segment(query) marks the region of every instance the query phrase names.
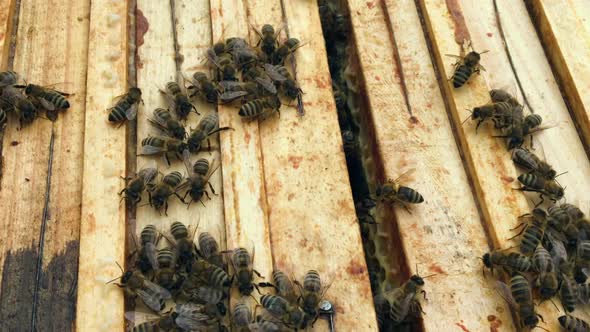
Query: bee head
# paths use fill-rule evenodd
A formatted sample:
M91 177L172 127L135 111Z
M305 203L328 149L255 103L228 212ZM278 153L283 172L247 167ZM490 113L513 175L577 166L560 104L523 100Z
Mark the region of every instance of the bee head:
M467 66L474 66L478 64L481 58L480 53L473 51L471 51L465 56L464 61Z
M484 264L487 268L491 268L492 266L491 257L490 253L487 253L483 255L482 259Z
M275 33L274 27L273 26L269 24L264 24L261 30L261 33L264 35L268 34L269 35L274 35Z
M131 87L128 93L130 97L134 100L141 100L142 93L140 89L136 87Z
M525 326L532 327L537 325L539 321L539 318L534 314L533 314L526 317L524 318L523 322Z
M125 271L121 278L121 283L125 284L126 283L128 282L133 275L133 272L131 271Z
M296 38L289 38L285 43L285 45L289 47L291 49L297 47L300 43L300 41Z
M510 150L520 146L522 145L524 141L522 137L511 137L508 144L508 147Z
M253 292L254 288L253 284L251 283L247 283L249 284L240 284L239 287L239 292L243 295L249 295Z
M474 119L478 119L482 117L483 113L481 108L479 107L475 107L473 110L472 114L472 118Z
M227 309L224 303L222 302L218 302L216 306L217 307L217 311L221 316L225 316L227 313Z
M410 280L416 284L420 286L422 286L424 285L424 281L423 278L418 275L414 275L410 277Z

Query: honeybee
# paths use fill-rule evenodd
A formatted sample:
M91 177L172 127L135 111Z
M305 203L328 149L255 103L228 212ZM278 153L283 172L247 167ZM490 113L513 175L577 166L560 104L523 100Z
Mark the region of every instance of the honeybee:
M171 298L171 294L164 288L148 280L138 271L129 271L123 272L122 268L119 266L124 275L106 283L108 284L120 278L120 284L116 283L117 286L124 289L127 294L134 297L138 297L144 302L146 306L155 311L158 312L164 309L166 300Z
M175 248L176 252L177 262L179 266L189 266L193 263L195 256L195 245L193 241L194 233L189 238L189 231L187 227L181 222L176 221L171 224L170 228L170 232L175 240L171 241Z
M205 286L201 286L194 291L192 295L192 299L197 301L216 306L223 303L222 301L226 298L226 294L224 290L216 288Z
M193 284L198 284L201 282L205 282L208 286L219 289L226 289L230 287L232 282L229 276L225 270L221 267L212 264L205 260L199 259L193 265L189 278L192 278Z
M283 65L287 57L295 52L300 47L305 46L296 38L290 38L281 43L280 45L275 51L272 57L272 65Z
M209 79L205 73L201 72L194 72L193 76L191 81L193 85L188 88L196 91L191 96L191 97L198 94L204 97L208 103L217 103L218 97L218 93L216 85Z
M300 329L304 329L309 325L310 317L300 308L295 304L291 304L285 299L277 295L270 295L266 294L261 296L260 300L261 306L265 309L274 317L280 320L284 324L297 330Z
M253 321L252 312L249 306L245 302L241 301L234 306L232 316L232 325L238 329L238 331L250 332L249 326Z
M288 276L283 272L279 270L274 270L272 274L274 286L276 290L278 295L286 299L291 303L296 303L298 297L295 291L293 284Z
M15 85L18 81L18 77L19 77L17 73L13 71L3 71L1 72L0 73L0 88L2 88L8 86Z
M199 254L206 260L210 263L222 269L226 266L223 257L223 256L220 252L218 243L215 239L210 233L206 232L201 232L198 237L199 250Z
M47 117L52 121L56 120L58 111L67 109L71 106L68 101L65 97L69 96L70 94L62 92L52 89L33 84L29 84L24 87L24 91L27 96L40 104L42 108L46 110Z
M298 112L303 115L303 105L302 101L301 96L303 92L300 87L296 81L292 76L286 67L282 66L274 66L269 64L265 64L264 67L269 76L275 81L280 82L280 91L290 100L298 99Z
M479 126L487 120L490 119L492 120L496 129L502 129L507 128L511 125L512 115L512 111L515 106L508 102L495 102L477 107L475 107L471 113L471 116L464 121L464 123L467 119L471 119L478 122L476 126L476 131L478 130Z
M186 136L186 131L184 127L180 122L173 118L169 110L161 108L156 108L153 112L153 118L149 118L148 121L156 127L171 137L179 140L183 140Z
M218 54L214 49L209 49L207 52L207 58L209 62L215 66L218 70L218 81L225 80L236 81L237 69L236 65L235 65L231 54L226 52L228 50L226 42L226 47L223 52Z
M177 171L174 171L164 176L161 181L148 191L150 205L154 207L158 212L163 206L164 208L165 215L167 215L168 203L168 198L173 195L177 196L180 199L182 199L175 190L183 180L183 177L181 173Z
M236 280L239 290L242 295L250 295L255 287L257 288L257 285L253 283L253 273L256 273L257 277L263 278L260 273L253 268L253 263L255 252L253 248L252 257L245 248L237 248L232 251L231 261L235 275L231 278Z
M504 298L510 305L512 309L516 311L520 319L520 327L523 328L527 327L532 329L539 324L539 318L543 320L541 316L535 312L534 304L533 300L531 287L527 279L519 273L513 273L513 274L510 280L510 289L503 283L499 281L498 282Z
M415 314L419 311L422 312L421 305L417 298L417 294L420 292L424 294L426 293L421 289L424 285L424 279L418 275L414 275L410 277L411 278L398 288L391 290L383 291L376 295L374 300L377 312L382 322L392 321L393 325L398 325L406 320L411 309Z
M200 115L195 106L191 103L189 98L187 94L183 92L183 91L178 83L172 81L167 83L164 90L159 91L167 98L175 112L178 118L182 120L186 120L189 114L193 110L198 115Z
M557 174L557 173L550 165L528 150L523 148L515 148L512 153L512 160L519 166L531 173L537 174L547 180L554 180Z
M139 103L142 102L143 104L142 96L142 92L139 88L131 87L127 93L117 98L119 98L113 107L109 110L108 121L113 124L117 123L121 125L126 121L135 119L137 114Z
M520 105L520 104L516 98L506 91L502 89L493 89L489 91L489 92L492 102L509 102L513 105L515 106Z
M301 295L302 308L308 316L312 317L317 320L318 314L318 307L320 302L323 298L328 289L329 289L330 285L322 285L322 281L318 272L314 270L309 270L306 274L304 278L303 286L296 280L293 282L299 287Z
M227 103L231 102L239 98L249 96L253 96L255 97L261 94L258 84L252 81L241 82L227 81L222 81L218 83L223 88L223 93L218 97L222 102Z
M214 134L224 130L229 130L233 128L229 127L219 127L219 121L217 113L214 112L207 115L201 119L196 129L192 130L191 131L184 147L188 149L192 153L196 153L200 151L201 145L206 138L209 142L208 138ZM210 148L210 142L209 144L209 150Z
M418 204L423 202L424 200L423 196L420 193L413 189L405 186L400 185L398 181L403 177L414 171L413 169L404 173L394 180L389 179L385 184L381 184L377 185L376 190L376 201L386 202L392 204L398 201L408 212L409 210L406 203L413 204Z
M278 45L277 37L282 29L282 27L275 31L274 27L270 24L266 24L262 26L261 31L258 31L256 28L252 27L254 31L260 38L256 46L256 47L260 46L261 50L268 56L272 56L274 52Z
M546 300L551 298L557 293L559 286L559 279L550 253L540 244L535 250L532 260L533 269L539 274L536 280L535 284L540 290L541 299Z
M547 224L547 216L545 211L536 207L531 215L533 219L529 224L521 224L525 226L521 230L515 237L516 237L522 234L522 239L520 245L520 250L522 254L528 255L532 253L537 247L541 242L543 238ZM519 228L520 226L515 227Z
M142 149L142 153L137 155L152 155L161 154L165 159L168 165L170 165L168 154L172 153L175 154L178 159L182 159L183 152L189 148L188 144L181 140L169 137L155 136L149 136L145 138L141 141ZM190 136L189 141L190 143Z
M517 190L535 192L537 192L540 194L541 201L537 205L541 205L544 200L544 195L549 197L551 201L555 202L560 199L564 197L564 188L560 185L554 180L547 180L541 177L534 174L524 173L526 174L521 174L518 178L519 182L521 182L523 186Z
M495 250L491 252L484 254L482 258L485 267L489 268L493 272L494 265L495 266L506 268L510 271L526 272L530 270L532 263L529 257L516 252L506 253L499 250Z
M119 192L119 195L125 194L122 198L134 206L140 202L142 198L142 194L147 187L153 187L154 184L153 181L156 177L158 173L157 168L145 168L140 170L135 177L125 177L124 179L129 181L124 189Z
M451 56L459 59L454 65L455 70L453 76L448 80L451 80L454 88L459 88L465 84L474 73L478 73L479 75L480 70L485 70L480 63L481 55L488 52L487 50L479 53L473 50L463 57L449 54L446 54L447 56Z
M529 114L524 118L523 127L523 134L526 135L532 133L532 130L539 127L541 124L543 120L541 116L537 114Z
M159 265L157 255L157 249L156 247L160 237L158 231L154 225L146 225L142 230L140 234L140 246L138 256L135 265L144 275L151 271L159 269Z
M208 332L219 331L216 327L217 321L205 313L202 305L191 303L177 304L175 309L168 312L162 315L142 315L137 312L125 312L126 319L133 323L137 321L139 317L143 317L148 321L137 325L133 328L133 332L143 332L174 331L178 330L187 331L206 331Z
M245 119L259 119L263 120L267 118L272 113L276 112L280 115L280 108L281 104L279 98L276 96L270 96L262 98L253 100L246 103L241 106L238 114Z
M574 312L577 302L577 287L574 281L566 274L562 274L561 279L560 291L560 296L563 307L566 312Z
M569 315L563 315L558 318L559 324L568 332L586 332L590 331L590 324L583 320L579 318Z
M36 106L27 98L20 93L17 89L12 86L5 86L0 92L0 102L2 102L2 107L5 111L14 110L15 114L16 114L19 121L19 129L25 126L30 124L39 116L39 112Z
M258 52L254 49L243 39L239 38L235 38L228 44L230 49L231 54L233 57L234 62L237 67L243 70L244 68L249 66L254 65L258 62Z
M194 167L191 165L190 156L190 152L185 150L184 155L184 163L187 170L190 175L186 182L189 187L183 198L183 202L185 202L186 196L190 196L191 200L186 204L190 205L194 201L199 201L204 205L202 198L205 194L208 199L211 199L207 190L206 186L209 185L209 188L213 194L216 194L209 180L212 175L217 169L218 167L215 168L210 172L209 162L203 158L196 161Z
M157 284L169 290L174 288L176 281L176 258L175 254L170 248L165 248L158 251L157 257L158 263L158 268L155 273L155 280Z

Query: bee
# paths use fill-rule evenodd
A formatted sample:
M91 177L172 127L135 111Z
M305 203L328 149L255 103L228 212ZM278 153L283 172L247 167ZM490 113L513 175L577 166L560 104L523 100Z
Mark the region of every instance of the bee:
M119 195L125 194L122 198L134 206L140 202L142 198L141 196L144 191L147 187L153 187L154 185L153 181L156 177L158 173L157 168L145 168L140 170L135 177L129 177L123 178L129 181L124 189L119 192Z
M227 81L222 81L218 83L223 88L223 93L218 97L222 102L227 103L231 102L239 98L249 96L253 96L255 97L261 95L262 93L257 83L252 81L241 82Z
M253 321L252 312L249 306L245 302L241 301L234 306L232 316L232 325L238 329L238 331L250 331L248 327Z
M171 298L171 294L167 290L156 284L148 280L138 271L129 271L123 272L122 268L119 266L123 273L123 275L108 282L107 284L120 279L120 284L116 283L117 286L124 289L126 293L134 297L138 297L143 301L146 306L155 311L158 312L164 309L166 300Z
M298 110L300 114L303 114L303 105L302 101L301 96L303 92L300 87L296 81L292 76L286 67L282 66L273 66L269 64L265 64L264 67L269 76L274 80L280 83L280 91L290 100L298 99Z
M160 237L158 232L155 226L150 224L145 226L142 230L140 234L140 239L141 247L140 245L138 256L135 265L144 275L151 271L159 269L159 264L157 256L157 249L156 247Z
M252 27L254 31L260 38L256 46L256 47L260 46L261 50L268 56L272 56L274 52L278 45L277 37L282 29L283 28L279 28L276 32L273 26L269 24L264 24L259 32L255 27Z
M563 307L566 312L570 312L574 311L576 306L577 300L577 287L574 282L568 275L562 274L562 278L560 288L560 296Z
M191 130L185 146L191 153L196 153L200 151L202 142L206 139L208 140L210 150L210 144L208 138L212 135L219 132L225 130L229 130L233 128L229 127L219 127L219 121L217 113L214 112L207 115L201 119L195 130Z
M17 73L13 71L4 71L0 72L0 88L2 88L8 86L15 85L17 82L19 77Z
M233 58L231 54L227 52L230 48L228 47L226 42L226 48L222 52L218 53L216 52L221 51L221 47L217 51L213 49L209 49L207 52L207 60L212 64L218 69L218 80L225 80L236 81L237 69L236 65L234 63Z
M257 285L253 283L253 273L256 273L257 277L263 278L259 272L253 269L254 249L253 250L252 257L245 248L238 248L233 250L231 260L235 275L231 278L236 280L240 293L247 296L251 294L253 290Z
M453 75L449 80L451 80L454 88L459 88L463 86L475 72L479 74L480 70L484 69L480 63L481 55L488 52L487 50L479 53L473 50L463 57L464 56L459 56L447 54L447 56L455 57L459 59L454 65L455 69Z
M182 159L183 151L189 149L188 144L181 140L169 137L155 136L149 136L145 138L141 141L142 149L142 153L138 155L152 155L161 154L165 159L168 165L170 165L168 154L172 153L175 154L178 159ZM189 141L190 143L190 136Z
M557 174L557 173L550 165L528 150L523 148L515 148L512 153L512 160L519 166L531 173L537 174L547 180L554 180Z
M471 112L471 116L464 121L471 118L474 121L478 121L476 128L476 132L481 124L490 119L492 120L496 129L501 129L509 127L512 121L512 111L515 106L508 102L494 102L482 106L476 107Z
M175 309L168 312L162 315L138 315L138 312L125 312L126 319L133 323L137 321L139 317L145 317L148 321L135 326L132 331L137 332L179 331L206 331L208 332L219 331L216 326L216 320L209 316L205 313L202 305L191 303L186 303L182 304L177 304Z
M237 38L232 40L229 44L230 52L233 57L234 64L242 70L247 67L254 65L258 62L258 54L257 50L253 49L246 41L240 38Z
M209 79L205 73L201 72L195 72L192 78L192 82L193 86L188 88L196 91L191 96L191 97L198 94L204 97L208 103L217 103L218 99L218 93L216 85Z
M533 253L543 238L547 224L547 216L545 211L538 208L534 208L532 215L533 219L531 223L527 224L520 224L525 226L522 229L515 237L522 234L522 238L520 246L520 250L522 254L528 255ZM515 228L521 227L520 225Z
M175 254L170 248L165 248L158 251L157 258L159 267L155 274L155 279L156 283L165 288L169 290L175 287L176 280L176 269L175 271L176 263L176 259Z
M176 251L177 262L179 266L186 266L192 263L195 257L195 245L193 241L194 234L189 237L189 232L187 227L183 223L176 221L171 224L170 231L174 239L173 243L175 247Z
M414 275L400 287L392 290L384 291L375 296L375 304L379 317L382 322L389 320L395 325L402 323L406 320L411 309L422 311L420 303L416 297L417 297L418 292L426 293L421 289L424 285L424 279L418 275Z
M304 277L303 287L296 279L294 282L299 287L301 295L302 308L308 316L313 317L317 320L318 314L318 307L321 300L322 300L330 285L326 286L322 286L322 282L320 276L318 272L314 270L309 270Z
M47 116L51 121L55 121L57 117L57 112L60 110L64 110L70 108L70 105L68 101L65 97L69 96L70 94L47 88L37 85L29 84L24 86L24 90L25 94L41 105L43 109L47 110Z
M238 114L245 119L265 119L274 112L276 112L280 115L280 111L279 111L281 104L279 98L275 96L266 97L253 100L246 103L241 106Z
M204 205L202 198L204 194L209 199L211 199L207 190L206 186L208 183L210 191L214 194L216 194L209 180L212 175L217 169L217 167L210 172L209 162L204 158L197 160L193 166L191 165L189 152L185 150L184 157L184 163L187 170L190 175L186 183L189 187L183 198L183 202L185 202L186 196L190 195L191 200L188 202L189 206L192 201L199 201Z
M165 215L167 215L168 203L168 198L173 195L177 196L180 200L181 198L175 190L183 180L183 177L181 173L177 171L174 171L164 176L160 182L152 188L152 190L148 191L150 205L154 207L156 210L160 211L161 208L164 207Z
M497 283L502 291L501 294L508 303L510 304L511 308L517 312L520 319L520 327L522 328L527 327L532 329L539 324L539 318L544 319L540 315L536 313L532 296L532 289L527 279L519 273L513 273L513 274L510 280L510 288L508 289L507 285L499 281Z
M523 131L524 135L528 135L533 129L538 128L541 124L543 120L541 116L537 114L529 114L524 118L523 127Z
M291 303L295 303L298 298L295 292L295 289L289 277L283 272L279 270L274 270L272 274L274 286L277 291L277 295L281 296L287 300Z
M489 91L489 92L492 102L508 102L515 106L520 105L520 104L516 98L506 91L502 89L493 89Z
M173 118L169 110L161 108L156 108L153 112L153 118L147 120L151 123L156 127L171 137L179 140L183 140L186 136L186 131L184 127L180 122Z
M206 260L210 263L222 269L226 266L223 257L223 256L220 252L218 243L215 239L210 233L206 232L201 232L198 237L199 250L199 254Z
M230 287L232 282L229 276L225 270L221 267L212 264L205 260L199 259L193 265L190 275L194 284L198 284L201 282L205 282L209 286L218 289L226 289Z
M289 38L282 43L275 51L272 57L272 65L283 65L287 57L295 52L300 47L305 46L296 38Z
M590 324L583 320L579 318L573 316L567 315L563 315L558 318L560 325L568 332L586 332L590 331Z
M400 185L398 181L403 177L414 171L413 169L404 173L394 180L389 179L385 184L381 184L377 185L376 190L376 201L386 202L392 204L398 201L405 209L409 211L405 203L414 204L418 204L423 202L424 200L423 196L420 193L413 189L405 186Z
M519 253L513 252L507 254L499 250L496 250L489 253L484 254L482 258L485 267L489 268L493 272L494 266L497 266L509 269L509 271L527 272L531 269L532 263L529 257L526 256Z
M226 298L226 294L223 290L206 286L202 286L197 288L197 289L193 294L192 299L193 299L199 302L203 302L207 304L216 305L216 306L220 303Z
M294 304L290 304L287 300L277 295L270 295L266 294L261 296L260 300L261 306L265 309L274 317L278 318L284 324L297 330L300 329L304 329L309 325L310 317L298 306Z
M165 96L166 96L172 107L176 113L177 117L182 120L186 120L190 112L194 110L197 115L200 115L195 106L191 103L189 98L187 94L183 92L179 84L175 82L171 81L166 84L165 89L159 91Z
M564 197L564 188L560 185L554 180L547 180L539 176L532 174L524 173L526 174L522 174L518 177L519 183L520 181L523 186L517 190L535 192L537 192L540 194L541 200L537 205L541 205L544 200L543 195L547 196L554 202Z
M109 111L108 119L109 123L122 125L126 121L135 119L137 114L139 103L142 102L143 104L142 95L142 91L138 88L132 86L127 93L119 97L118 101L115 104Z
M17 116L19 123L20 128L30 124L39 116L39 112L36 106L27 98L20 93L17 89L12 86L7 86L0 91L0 100L5 111L13 110Z
M538 277L535 284L540 290L541 299L546 300L556 295L559 287L559 281L551 255L541 244L535 250L532 260L533 269L539 273Z

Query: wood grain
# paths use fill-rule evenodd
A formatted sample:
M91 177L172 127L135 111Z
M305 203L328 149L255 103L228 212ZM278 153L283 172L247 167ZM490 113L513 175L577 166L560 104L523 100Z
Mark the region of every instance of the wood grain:
M0 70L5 70L8 66L9 54L11 39L13 31L13 20L15 12L15 8L16 0L0 0Z
M559 179L562 186L567 184L566 201L575 203L584 202L584 194L588 186L589 164L574 126L559 92L538 39L523 3L509 4L498 2L499 12L508 48L516 70L512 71L497 24L492 3L458 5L453 1L426 1L419 2L433 43L434 55L442 77L451 77L453 60L443 54L458 54L458 47L453 38L462 28L467 30L476 51L491 50L482 56L482 63L486 70L485 74L473 78L463 88L451 90L449 83L442 83L444 89L470 171L473 177L477 195L483 209L483 213L496 247L508 247L516 243L506 240L515 234L510 230L517 223L516 218L530 209L524 199L538 200L537 195L526 196L511 189L518 187L517 173L502 142L493 142L491 125L487 130L480 130L477 137L472 124L460 125L461 120L469 116L469 112L463 111L488 102L487 90L508 86L508 90L520 90L516 83L516 73L533 111L543 116L545 123L558 125L535 136L536 153L543 157L559 171L571 171ZM560 314L550 303L543 303L538 309L548 323L544 327L553 330L559 329L557 319Z
M585 1L565 1L549 0L543 1L535 0L526 2L545 47L545 53L549 58L576 119L578 127L585 141L587 151L590 144L590 97L587 91L590 87L590 37L590 22L586 14L590 11L590 4Z
M120 203L118 193L124 185L120 177L126 174L126 138L125 127L116 128L107 122L108 110L113 104L113 98L127 92L127 29L128 8L126 2L92 1L90 16L90 26L88 56L89 61L87 81L86 120L84 145L85 149L80 237L80 262L78 279L77 331L106 330L124 330L125 324L123 316L124 306L123 292L115 285L105 285L105 282L122 275L115 262L122 265L125 259L125 238L126 220L125 205Z
M275 267L292 274L301 281L308 270L317 269L325 283L333 282L325 297L333 303L337 312L335 316L335 330L345 330L353 326L358 330L369 331L377 330L377 326L358 224L356 218L343 150L335 105L331 89L331 82L317 4L309 1L283 1L284 20L289 37L295 37L308 44L296 51L293 58L296 64L296 76L303 92L304 116L298 116L295 107L284 107L280 118L273 118L260 124L265 176L268 199L272 249ZM251 10L252 23L259 25L269 22L276 23L281 16L278 1L267 1L265 6L257 5L257 11ZM313 329L328 331L327 323L319 320Z
M373 132L378 156L375 160L382 162L383 177L394 179L406 171L415 170L412 175L404 178L402 183L418 190L425 197L425 202L411 207L411 214L400 206L394 208L396 222L401 234L402 243L380 243L381 255L387 255L386 247L405 251L407 263L413 273L437 274L426 280L425 290L429 293L429 301L421 301L424 308L423 325L425 331L437 331L442 327L464 325L475 331L490 329L491 324L501 324L504 329L514 329L506 304L495 292L493 282L482 277L479 256L489 249L485 232L452 131L416 9L414 1L386 1L383 6L369 6L363 1L348 1L356 44L369 105L369 132ZM392 228L386 224L377 226L377 233L384 233ZM409 109L406 104L403 83L407 87ZM399 53L399 64L394 51Z

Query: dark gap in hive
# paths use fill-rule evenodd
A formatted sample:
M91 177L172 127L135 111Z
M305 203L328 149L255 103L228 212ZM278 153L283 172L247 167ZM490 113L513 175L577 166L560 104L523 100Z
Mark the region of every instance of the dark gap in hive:
M127 81L129 86L137 86L137 65L136 61L137 57L136 34L136 20L137 0L128 0L128 9L127 22L128 28L127 45L128 49L127 58ZM136 173L137 145L137 121L128 121L126 127L126 174L129 176ZM127 204L126 209L125 251L126 256L131 252L136 249L136 245L134 235L136 227L136 208ZM125 298L124 306L126 311L130 311L134 309L135 305L135 301ZM129 265L130 261L126 257L124 266L126 270L131 267Z
M379 224L380 233L376 231L378 226L367 223L371 219L362 207L362 200L371 196L376 183L384 178L383 164L373 134L373 120L367 106L364 79L359 65L355 42L352 37L352 28L345 1L320 0L318 1L330 72L332 77L332 84L342 136L351 186L363 242L363 246L373 294L377 293L386 282L396 287L409 278L409 270L406 265L396 220L392 208L379 206L379 212L372 215ZM419 330L419 322L415 320L414 324L406 324L383 330L392 331L404 331ZM394 250L387 251L386 257L379 257L379 246L389 249L395 244ZM386 235L383 231L383 227L388 230Z

